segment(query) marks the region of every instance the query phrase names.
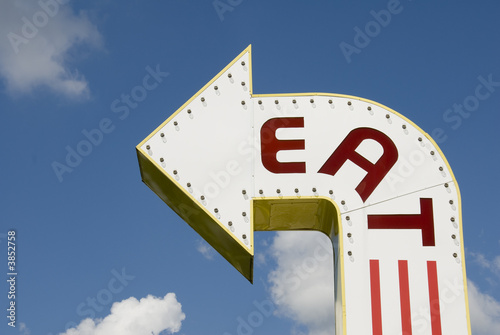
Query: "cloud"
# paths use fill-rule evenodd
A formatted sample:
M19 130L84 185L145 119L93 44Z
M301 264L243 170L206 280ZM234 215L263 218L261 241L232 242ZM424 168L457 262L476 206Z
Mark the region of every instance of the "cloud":
M27 327L26 324L21 322L19 325L19 333L22 335L30 335L30 331Z
M0 39L0 75L3 79L8 92L13 95L28 94L36 88L45 87L56 93L72 98L87 98L89 94L89 87L86 78L76 69L71 67L68 63L78 57L81 47L99 48L102 44L102 38L96 27L89 20L84 11L74 15L67 0L43 0L37 1L17 0L17 1L0 1L0 30L3 34Z
M469 253L472 257L474 262L475 262L482 267L485 268L489 269L491 266L490 262L489 262L483 254L475 252L471 252Z
M267 262L265 254L261 253L255 253L254 260L255 264L258 266L262 266L266 265Z
M476 335L491 335L498 334L498 330L500 329L500 302L487 294L482 293L476 285L468 278L468 290L470 314L472 329L472 333Z
M334 327L333 312L333 258L329 239L321 234L313 232L281 232L276 235L270 249L273 258L277 265L275 269L269 274L270 292L277 314L291 319L299 326L306 326L308 335L324 335L331 334ZM468 284L469 304L472 328L472 333L476 335L490 335L497 334L500 327L500 302L493 297L482 292L479 287L469 279ZM474 254L475 260L484 267L493 271L499 269L500 257L496 257L490 262L480 254ZM297 328L291 333L300 334L305 334Z
M333 255L330 240L325 236L317 232L278 232L275 237L271 247L272 258L276 261L278 267L269 274L270 290L271 296L276 307L276 313L294 320L298 326L307 326L310 335L330 335L334 326ZM300 332L296 328L293 332Z
M165 297L160 298L149 295L145 298L138 300L133 297L127 299L113 304L109 315L102 319L94 319L88 318L82 321L77 327L69 329L60 335L144 335L159 334L162 332L174 333L180 330L182 321L185 319L185 315L182 311L182 306L177 300L174 293L168 293Z
M200 240L199 240L197 245L197 249L205 258L209 260L213 260L214 255L215 251L209 244L204 241Z
M468 252L468 256L469 254L472 258L472 261L479 265L481 267L488 270L493 274L494 274L499 277L500 277L500 255L495 256L492 260L489 260L486 256L479 252Z

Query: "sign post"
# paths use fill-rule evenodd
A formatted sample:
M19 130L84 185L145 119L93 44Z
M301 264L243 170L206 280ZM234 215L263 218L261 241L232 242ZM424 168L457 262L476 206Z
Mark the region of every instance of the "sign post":
M471 334L468 306L459 188L444 156L432 138L404 116L376 102L354 96L320 93L274 94L252 94L251 45L136 147L143 181L197 232L251 282L253 277L254 231L297 230L318 230L330 237L334 250L336 322L336 334Z

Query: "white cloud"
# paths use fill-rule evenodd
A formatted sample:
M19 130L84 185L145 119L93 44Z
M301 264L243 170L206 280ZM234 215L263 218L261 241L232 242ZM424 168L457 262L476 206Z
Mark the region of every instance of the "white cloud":
M468 278L468 290L470 314L472 329L472 333L476 335L497 335L500 329L500 302L487 294L480 292L479 288Z
M486 258L483 254L474 252L472 252L468 253L472 256L474 262L475 262L484 268L490 268L490 264Z
M27 327L26 324L21 322L19 325L19 333L23 335L30 335L30 331Z
M165 297L160 298L149 295L145 298L138 300L133 297L127 299L113 304L109 315L102 319L92 319L88 318L82 321L77 327L69 329L61 335L144 335L159 334L162 332L174 333L180 330L182 321L185 319L185 315L182 311L182 306L177 300L174 293L168 293Z
M261 253L255 253L254 260L255 264L258 266L262 266L266 265L267 262L265 254Z
M334 327L333 314L333 258L329 239L321 234L312 232L280 232L276 236L270 248L272 255L278 266L270 273L269 278L271 295L276 308L276 313L291 319L299 325L307 326L309 335L324 335L331 334ZM496 335L500 326L500 302L490 295L481 292L479 288L469 278L468 282L469 304L472 328L472 333L476 335ZM494 271L500 268L500 257L496 257L490 262L482 254L474 254L475 260L484 267ZM299 330L294 330L293 333L304 334Z
M299 325L307 326L310 335L330 335L334 326L333 257L331 242L327 237L317 232L279 232L276 236L271 247L272 256L277 264L277 268L270 273L269 277L271 296L276 307L276 313L292 319Z
M500 273L500 255L499 255L495 257L493 261L493 268L495 269L496 273Z
M489 260L486 256L479 252L468 252L468 253L472 258L472 260L483 268L488 270L492 273L498 276L500 276L500 255L495 256L492 260Z
M209 260L213 260L214 255L215 251L209 244L204 241L200 240L199 240L197 245L197 249L205 258Z
M0 39L0 75L4 81L8 92L15 95L26 94L39 87L46 87L55 92L71 98L86 98L89 94L88 83L83 75L69 65L70 58L78 58L75 48L84 46L101 47L102 39L97 29L89 20L85 13L81 11L77 16L73 13L67 0L43 0L37 1L17 0L17 1L0 1L0 30L3 34Z

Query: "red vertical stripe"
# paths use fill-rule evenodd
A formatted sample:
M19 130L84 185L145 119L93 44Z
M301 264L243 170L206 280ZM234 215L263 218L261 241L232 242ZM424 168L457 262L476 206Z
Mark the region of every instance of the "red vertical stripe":
M438 280L437 273L437 266L436 261L428 261L427 264L428 277L429 293L430 311L431 321L432 335L442 335L441 326L440 312L439 297Z
M400 294L401 310L402 332L403 335L412 335L411 319L410 298L409 287L408 268L408 264L407 260L398 260L399 270L399 278Z
M371 294L372 320L373 335L382 335L382 324L381 309L380 286L380 281L379 260L370 260L370 272Z

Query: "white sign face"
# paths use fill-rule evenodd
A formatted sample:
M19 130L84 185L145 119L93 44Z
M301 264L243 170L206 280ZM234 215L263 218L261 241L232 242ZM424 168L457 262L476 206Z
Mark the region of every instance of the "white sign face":
M143 181L155 192L251 282L253 274L253 231L258 230L320 230L331 238L335 254L336 334L470 334L459 189L451 170L441 151L430 137L405 117L376 102L352 96L318 93L252 95L250 46L140 144L137 148Z

